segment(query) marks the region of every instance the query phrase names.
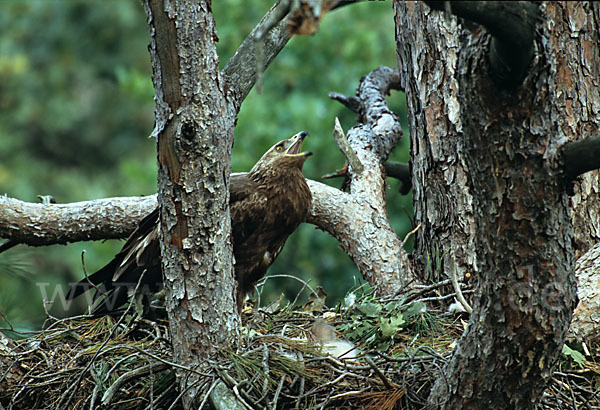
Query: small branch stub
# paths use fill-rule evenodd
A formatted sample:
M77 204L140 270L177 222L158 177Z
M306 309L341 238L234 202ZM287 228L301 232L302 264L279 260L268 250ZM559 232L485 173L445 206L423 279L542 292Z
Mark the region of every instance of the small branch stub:
M338 117L335 117L335 123L333 133L334 137L339 149L346 158L348 162L352 168L354 174L359 175L363 172L364 168L363 164L358 157L356 153L349 144L345 134L339 121Z
M566 182L569 183L582 174L600 168L600 135L594 135L578 141L567 142L561 149L561 153L563 158L563 171Z

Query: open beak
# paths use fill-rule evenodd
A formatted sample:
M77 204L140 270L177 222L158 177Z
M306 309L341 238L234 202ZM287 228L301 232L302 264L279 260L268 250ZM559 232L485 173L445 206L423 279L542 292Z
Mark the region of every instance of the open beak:
M302 152L302 148L303 140L309 135L306 131L301 131L292 137L293 142L288 148L285 152L285 156L308 156L312 155L312 152Z

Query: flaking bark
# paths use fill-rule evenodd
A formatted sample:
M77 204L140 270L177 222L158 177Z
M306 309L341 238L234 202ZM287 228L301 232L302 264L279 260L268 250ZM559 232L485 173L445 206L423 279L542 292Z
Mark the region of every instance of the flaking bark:
M193 368L200 368L208 356L219 348L232 343L237 337L239 330L239 319L235 307L230 218L228 205L230 162L236 111L233 98L228 95L219 71L216 50L216 33L210 1L178 1L148 0L144 3L150 29L150 50L156 94L156 127L154 133L158 140L158 199L161 217L160 241L161 245L163 280L167 292L166 303L170 326L175 362ZM184 406L188 408L194 407L203 386L196 384L198 375L180 371L178 375Z
M349 193L337 192L322 184L311 182L310 186L313 193L313 211L308 220L323 229L339 240L343 249L353 260L366 280L377 289L380 295L395 295L407 284L413 280L412 267L398 237L390 226L385 207L385 173L383 165L402 134L399 118L386 106L385 95L392 89L400 88L400 78L398 72L386 67L380 67L361 79L355 98L360 124L347 131L348 146L356 155L349 159ZM360 164L360 170L354 169L353 164Z
M426 224L416 248L436 250L443 256L442 270L453 269L453 260L461 270L471 265L477 272L478 284L470 323L459 343L449 364L431 390L430 407L447 409L464 408L534 408L559 356L576 300L573 270L574 252L571 243L573 232L570 215L570 204L560 175L562 171L557 152L567 140L584 138L567 128L557 129L556 118L572 118L562 103L563 86L582 90L586 83L574 67L562 61L563 50L580 50L579 37L573 34L573 7L560 2L545 2L540 5L542 28L538 27L537 51L531 68L521 87L512 91L500 89L490 76L485 53L491 36L481 27L462 25L455 18L433 12L421 3L396 1L397 45L407 94L412 141L413 176L416 221ZM589 93L576 96L587 106L596 102L587 100ZM589 56L597 54L597 43L589 49ZM597 33L597 27L587 26L590 32ZM563 82L561 77L569 78L570 84Z
M475 235L471 188L463 152L457 137L463 130L458 99L459 86L456 79L458 42L457 36L446 36L456 30L456 19L446 19L442 12L434 12L421 2L395 2L397 48L403 85L406 93L411 144L410 149L412 169L413 207L416 224L422 223L422 227L415 235L415 273L423 283L432 280L436 281L448 278L443 272L452 268L460 282L468 275L476 277L478 272L474 247Z
M46 204L26 202L0 195L0 237L32 246L42 246L54 244L65 244L71 242L94 240L117 239L126 237L136 228L139 221L156 207L156 195L145 197L133 197L111 198L64 204Z

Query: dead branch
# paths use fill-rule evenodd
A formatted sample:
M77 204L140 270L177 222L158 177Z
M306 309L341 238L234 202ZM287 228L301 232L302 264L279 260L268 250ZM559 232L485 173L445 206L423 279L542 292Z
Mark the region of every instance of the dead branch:
M269 25L269 22L282 13L282 8L277 2L264 16L242 43L235 53L229 60L222 71L222 75L227 79L230 89L234 92L235 104L238 109L245 98L255 84L259 74L259 70L257 70L257 57L255 47L257 41L261 41L261 50L262 70L266 69L291 38L285 27L285 20L279 21L279 23L270 28L266 33L262 33L264 27ZM257 40L259 33L261 34L259 39Z
M399 288L412 280L411 268L400 240L389 224L385 207L385 177L382 164L398 141L402 133L398 117L386 106L385 95L390 89L399 87L400 80L398 72L386 67L379 67L362 79L352 104L360 114L360 124L349 130L347 134L348 147L356 154L356 163L360 163L363 169L359 173L351 163L348 172L350 179L350 192L346 193L313 181L308 182L313 194L313 209L308 221L327 231L341 243L343 249L352 259L368 282L378 287L380 293L384 295L394 294Z
M109 198L97 200L64 204L46 204L25 202L5 196L0 196L0 237L33 246L38 246L90 240L115 239L127 237L136 227L138 222L156 207L156 195L144 197Z

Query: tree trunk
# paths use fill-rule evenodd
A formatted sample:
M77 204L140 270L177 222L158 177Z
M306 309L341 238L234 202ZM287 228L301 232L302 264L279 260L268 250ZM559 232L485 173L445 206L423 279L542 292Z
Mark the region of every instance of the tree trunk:
M397 46L409 108L416 223L422 222L425 228L418 238L417 253L442 255L442 269L462 272L472 268L479 274L473 316L449 364L432 389L429 403L435 408L532 408L538 400L558 358L576 301L573 267L574 255L570 203L560 177L560 162L556 151L569 140L578 140L597 132L599 98L593 85L599 82L597 66L589 67L583 61L593 64L598 61L597 4L592 12L589 4L548 2L540 4L535 57L522 84L513 90L504 89L491 80L489 58L490 34L483 28L442 12L433 11L423 3L395 1ZM587 123L580 125L581 111Z
M571 140L578 140L590 135L600 135L600 88L597 83L600 76L600 4L596 2L565 2L548 8L548 17L558 20L561 24L551 29L555 36L551 45L554 50L562 50L553 55L557 65L565 66L555 80L557 89L552 97L557 99L553 119L560 133ZM577 258L583 255L595 244L600 243L600 174L597 170L582 175L574 187L575 194L570 198L573 211L574 243ZM558 37L561 31L565 32Z
M464 156L456 136L462 132L462 124L459 111L458 86L455 72L457 55L458 37L445 35L457 31L456 21L445 19L441 13L431 13L425 18L428 8L411 2L406 4L396 2L396 32L399 63L407 99L408 117L410 132L410 154L412 169L413 203L415 225L422 224L415 236L414 249L415 272L423 281L444 279L441 274L452 269L459 279L477 272L472 197L469 178ZM408 16L406 10L418 9L420 20L412 22L416 15Z
M239 331L239 321L233 297L235 284L233 269L230 218L228 204L229 194L230 160L236 111L219 72L216 45L217 39L210 1L180 1L146 0L145 5L151 36L150 50L152 59L154 85L156 90L156 127L154 133L158 139L158 198L161 214L161 244L163 276L167 293L167 304L175 361L181 365L197 369L209 354L236 339ZM197 375L181 371L180 382L185 407L190 408L202 386L195 383Z

